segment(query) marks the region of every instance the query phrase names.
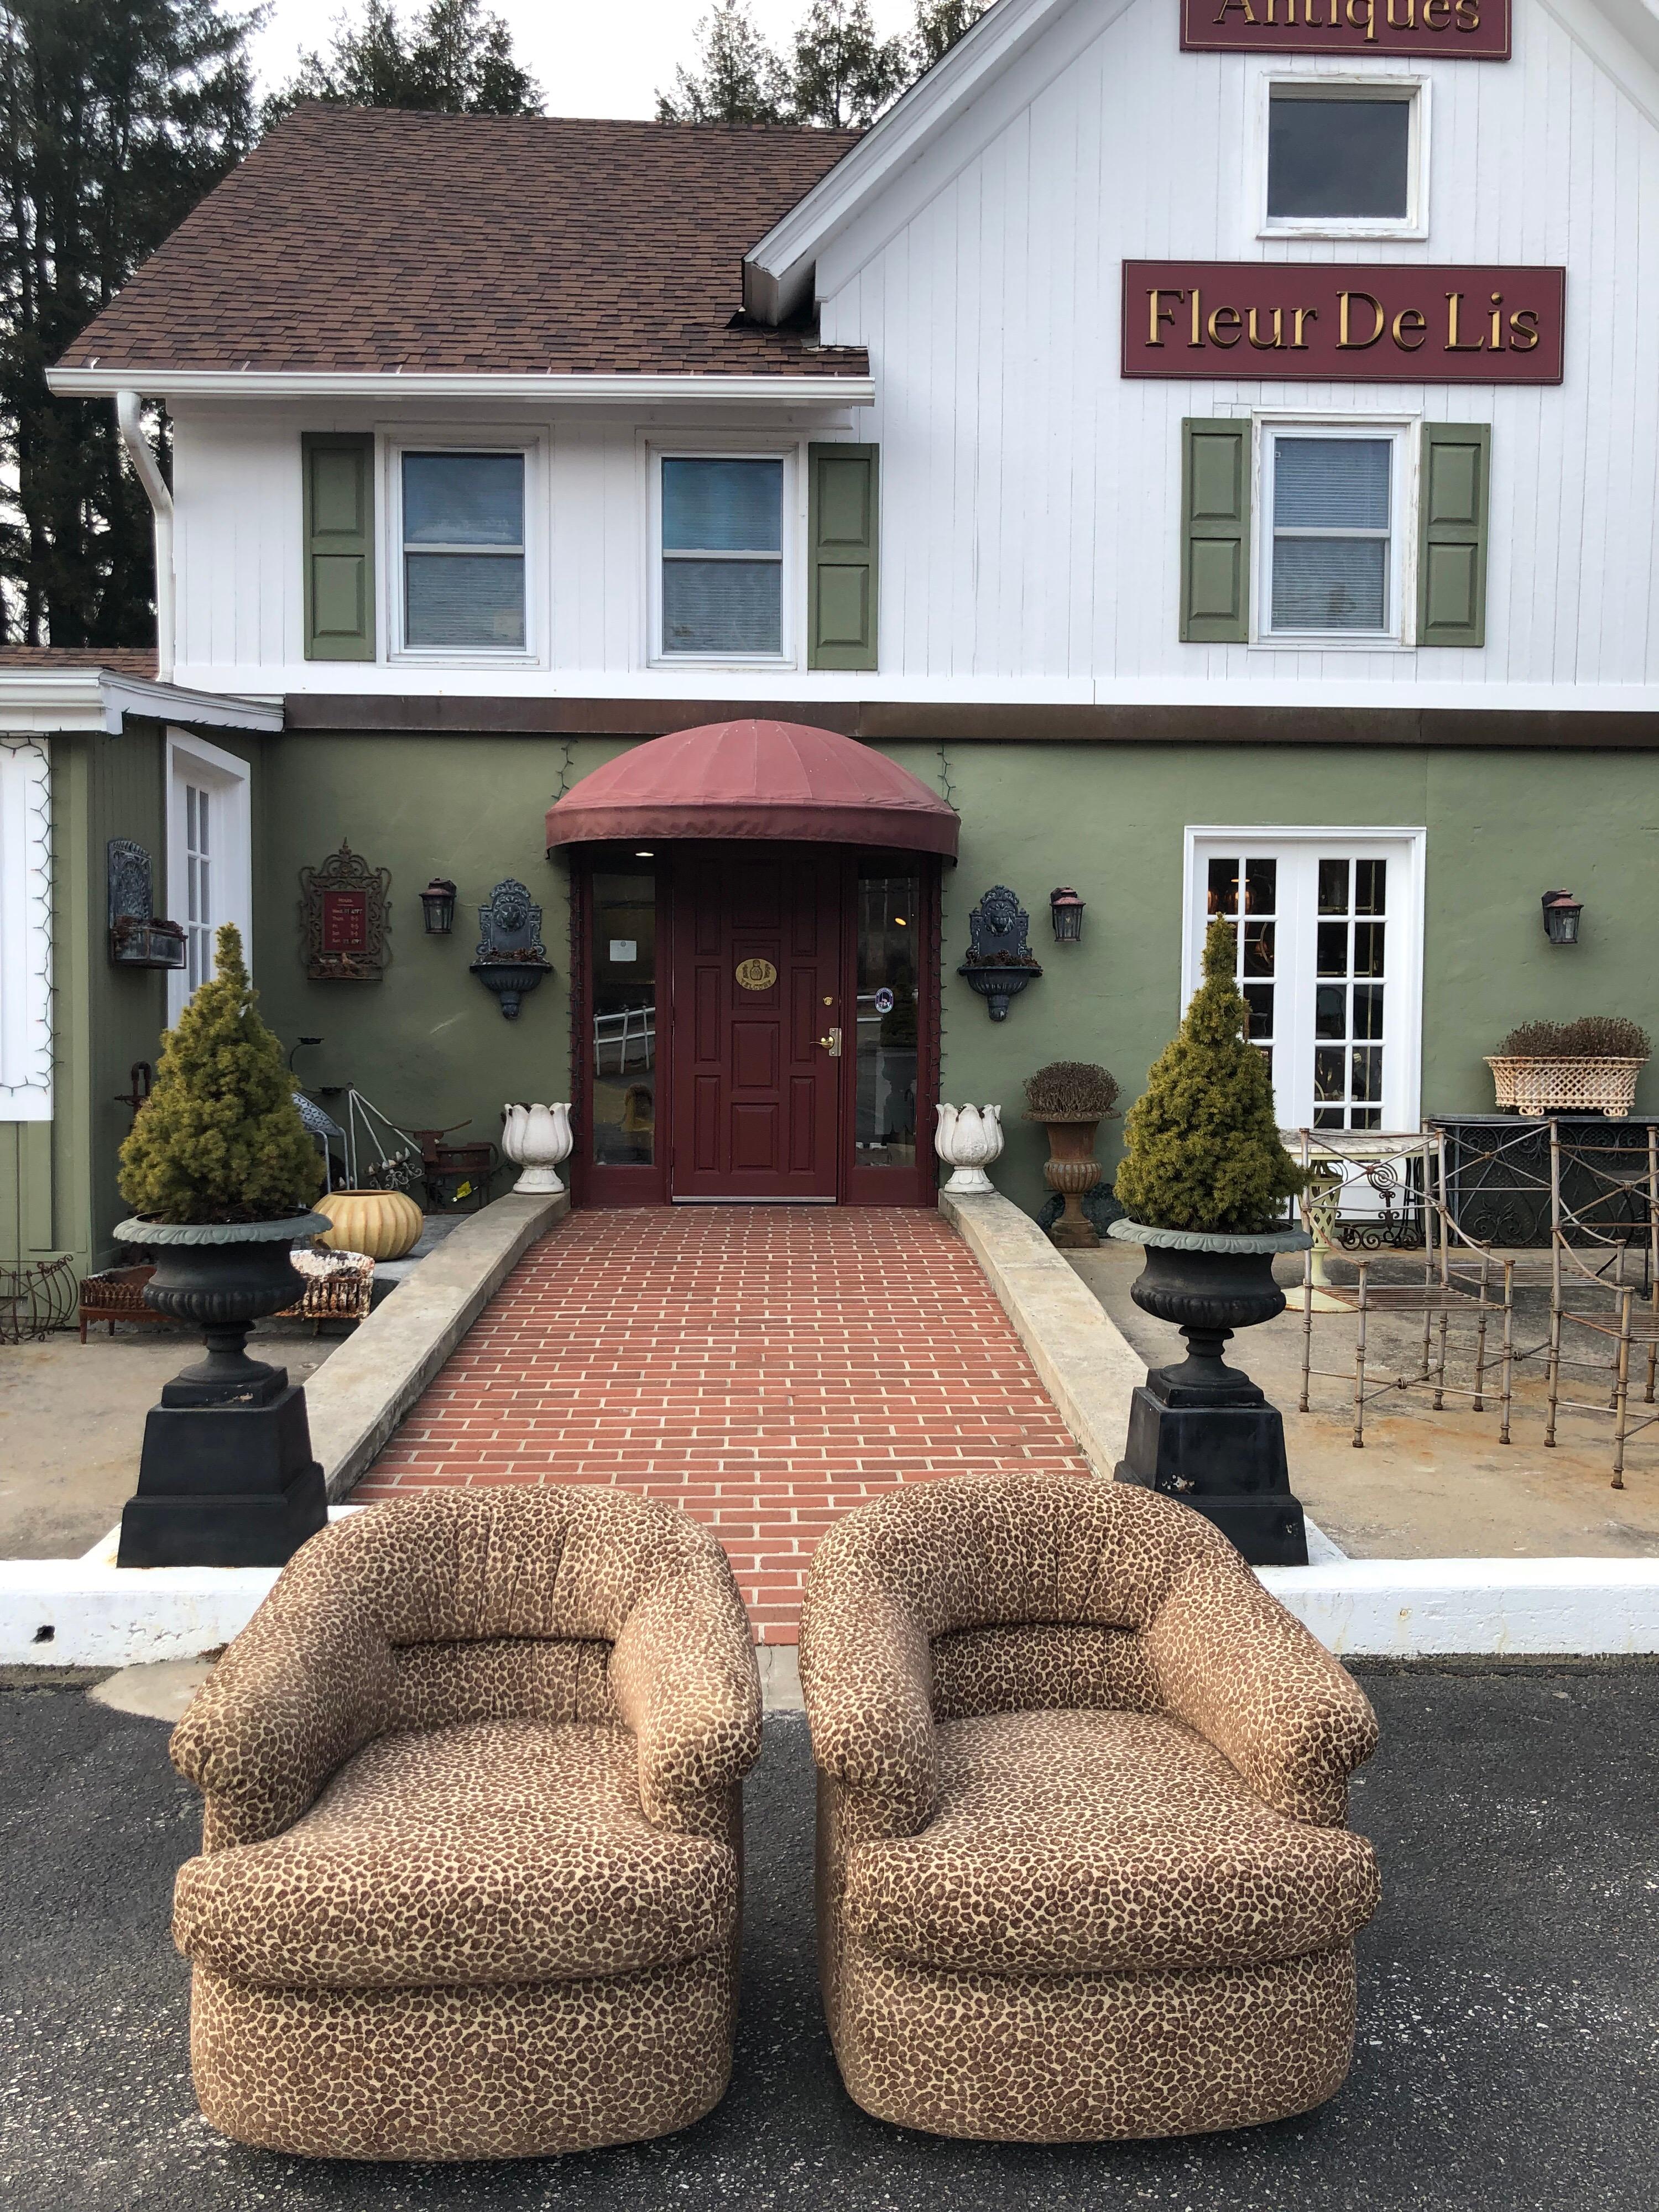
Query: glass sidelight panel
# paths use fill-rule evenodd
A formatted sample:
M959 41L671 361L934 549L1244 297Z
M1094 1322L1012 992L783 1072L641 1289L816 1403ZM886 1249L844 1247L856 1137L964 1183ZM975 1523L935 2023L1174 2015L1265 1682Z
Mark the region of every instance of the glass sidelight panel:
M655 1157L657 1052L656 1046L656 890L654 872L648 870L596 873L593 879L589 999L592 1009L593 1163L598 1165L652 1165Z
M1321 858L1318 862L1317 977L1315 997L1314 1125L1316 1128L1373 1130L1382 1127L1388 861Z
M1233 917L1238 914L1240 884L1244 887L1243 933L1234 927L1236 978L1240 984L1247 1011L1246 1033L1272 1068L1275 1029L1278 971L1278 937L1279 863L1274 856L1243 855L1210 860L1207 866L1206 908L1208 917Z
M857 921L854 1164L860 1167L915 1167L916 1154L918 1045L917 975L921 954L921 880L919 875L860 872Z

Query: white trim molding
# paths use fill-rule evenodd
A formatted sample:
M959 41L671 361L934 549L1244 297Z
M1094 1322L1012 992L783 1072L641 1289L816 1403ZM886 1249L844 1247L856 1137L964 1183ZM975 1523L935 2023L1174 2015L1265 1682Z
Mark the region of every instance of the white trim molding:
M49 371L48 386L61 397L99 397L130 388L170 401L185 398L319 398L341 401L526 400L550 404L663 404L678 401L744 406L866 406L876 401L875 380L868 374L627 374L355 373L343 371L194 370L155 367L93 367Z
M1257 237L1267 241L1290 239L1424 240L1429 236L1429 164L1431 83L1426 75L1411 72L1390 75L1306 70L1277 58L1263 70L1258 84L1255 130ZM1272 104L1277 92L1312 101L1323 98L1393 102L1408 106L1406 213L1399 217L1273 216L1268 209Z
M241 933L245 959L252 973L251 774L246 762L188 732L170 726L167 732L166 785L167 838L167 911L170 918L188 924L188 857L186 847L185 783L191 781L219 801L213 834L211 891L208 920L212 927L233 922ZM191 994L186 971L175 969L167 973L167 1023L175 1024Z
M52 1118L52 829L50 760L47 744L37 737L0 736L0 1121L48 1121Z
M380 426L382 606L379 630L385 641L386 663L436 670L459 668L545 670L549 665L551 620L550 580L550 513L549 435L539 425L520 429L491 425L477 429L416 423ZM524 643L492 648L433 647L407 642L406 554L420 549L406 545L404 536L404 460L411 455L443 454L516 454L523 464L522 546Z

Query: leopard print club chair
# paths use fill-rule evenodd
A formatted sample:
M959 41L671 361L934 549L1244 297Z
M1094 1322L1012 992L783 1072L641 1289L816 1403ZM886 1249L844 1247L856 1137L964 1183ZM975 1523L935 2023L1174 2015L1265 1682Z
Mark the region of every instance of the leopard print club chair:
M191 2048L197 2092L209 2123L241 2142L301 2155L386 2160L529 2156L650 2137L688 2125L718 2102L730 2077L740 1900L740 1783L760 1748L759 1685L747 1621L726 1559L713 1536L678 1510L607 1490L539 1488L447 1494L364 1509L305 1544L186 1713L171 1741L174 1764L205 1796L203 1850L177 1877L173 1936L193 1963Z
M1376 1724L1363 1693L1202 1517L1143 1489L1075 1479L1018 1476L909 1486L848 1516L822 1541L807 1577L799 1662L818 1779L818 1917L821 1978L830 2033L849 2094L877 2118L940 2135L1041 2142L1155 2136L1256 2124L1309 2110L1336 2091L1351 2064L1356 1994L1352 1936L1376 1907L1379 1881L1370 1847L1344 1826L1347 1777L1374 1749Z

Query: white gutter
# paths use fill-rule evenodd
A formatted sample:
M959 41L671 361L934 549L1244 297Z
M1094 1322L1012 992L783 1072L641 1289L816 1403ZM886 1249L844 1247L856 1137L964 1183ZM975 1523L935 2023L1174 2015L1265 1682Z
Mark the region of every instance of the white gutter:
M117 420L124 442L153 510L154 524L157 635L157 680L164 684L171 681L174 668L175 608L173 557L173 502L140 419L141 398L137 390L124 387L115 392Z
M357 373L325 371L185 370L123 365L108 370L98 367L48 371L47 386L58 395L85 398L115 395L118 404L133 386L164 398L319 398L331 401L481 399L606 404L671 404L836 407L874 404L876 383L871 374L623 375Z

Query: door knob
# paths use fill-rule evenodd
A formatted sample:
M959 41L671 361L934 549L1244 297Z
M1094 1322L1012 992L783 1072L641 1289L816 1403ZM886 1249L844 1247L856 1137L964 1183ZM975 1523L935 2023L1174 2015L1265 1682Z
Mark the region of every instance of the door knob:
M833 1057L840 1057L842 1054L842 1032L840 1026L832 1026L827 1034L818 1038L819 1044Z

